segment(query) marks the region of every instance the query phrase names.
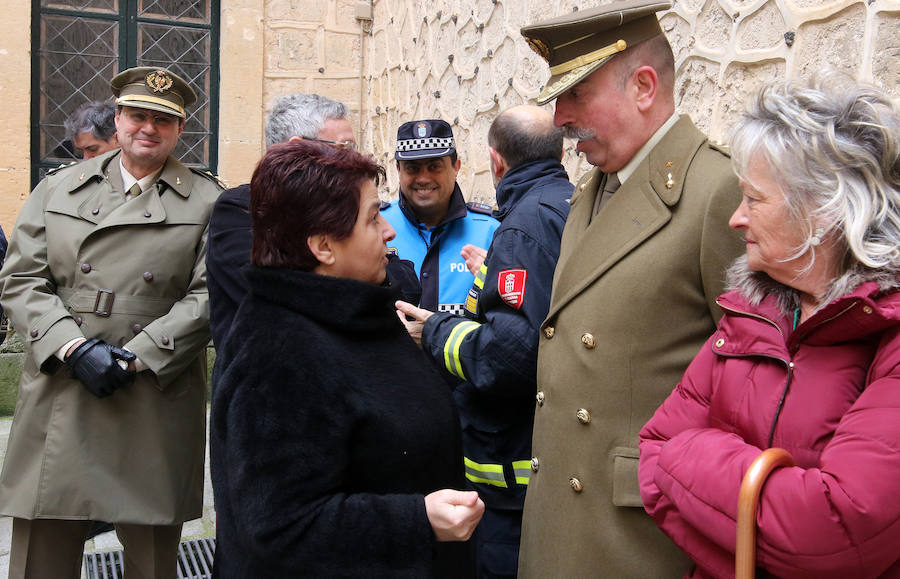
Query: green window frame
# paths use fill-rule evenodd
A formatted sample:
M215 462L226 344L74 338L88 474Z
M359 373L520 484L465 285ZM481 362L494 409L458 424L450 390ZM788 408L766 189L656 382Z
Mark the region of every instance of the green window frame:
M136 66L156 66L168 68L188 81L198 94L198 102L188 110L189 115L174 155L188 165L216 172L218 161L220 0L32 0L32 30L31 179L33 188L49 169L71 161L75 157L70 143L66 142L63 122L82 104L90 100L105 100L111 97L108 82L119 71Z

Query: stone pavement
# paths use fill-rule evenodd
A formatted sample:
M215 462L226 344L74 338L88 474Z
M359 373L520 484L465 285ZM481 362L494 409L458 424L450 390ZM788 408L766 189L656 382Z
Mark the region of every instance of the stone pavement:
M183 539L194 539L215 536L215 515L213 507L213 498L209 472L208 444L205 472L203 514L202 518L185 523L182 534ZM12 522L10 517L0 517L0 578L6 578L8 574ZM119 550L122 547L117 538L113 531L99 535L85 544L85 553ZM0 466L5 457L7 442L12 422L12 418L1 418L0 423Z

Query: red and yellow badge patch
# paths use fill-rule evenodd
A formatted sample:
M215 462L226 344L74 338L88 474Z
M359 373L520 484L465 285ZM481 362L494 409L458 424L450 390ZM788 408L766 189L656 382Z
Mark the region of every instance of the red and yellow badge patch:
M524 302L524 296L526 284L527 271L524 269L512 269L499 271L497 283L498 291L501 297L507 304L516 309L520 309Z

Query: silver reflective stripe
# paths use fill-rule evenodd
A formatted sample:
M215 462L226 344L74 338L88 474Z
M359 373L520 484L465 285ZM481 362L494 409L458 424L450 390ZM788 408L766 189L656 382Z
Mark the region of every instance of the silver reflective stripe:
M503 466L499 464L481 464L464 457L466 476L467 479L473 482L487 484L504 488L508 488L505 479L503 471Z
M524 460L522 461L515 461L512 463L516 484L528 485L531 472L531 460Z

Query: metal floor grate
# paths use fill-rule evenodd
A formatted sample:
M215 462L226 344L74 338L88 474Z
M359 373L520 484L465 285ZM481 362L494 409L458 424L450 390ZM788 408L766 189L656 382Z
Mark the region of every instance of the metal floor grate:
M178 579L210 579L212 575L213 559L215 548L215 539L207 538L196 540L186 541L179 544L178 561ZM123 579L123 553L120 549L116 551L88 554L84 556L84 566L87 579Z

